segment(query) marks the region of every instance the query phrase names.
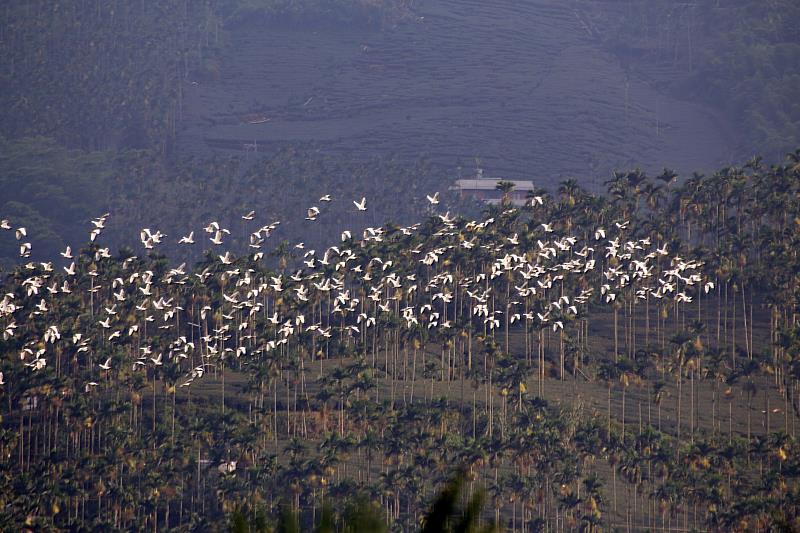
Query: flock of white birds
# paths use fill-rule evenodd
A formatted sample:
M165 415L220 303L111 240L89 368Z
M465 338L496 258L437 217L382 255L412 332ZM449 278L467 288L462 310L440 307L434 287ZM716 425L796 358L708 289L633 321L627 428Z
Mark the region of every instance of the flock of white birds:
M393 315L400 327L444 332L454 327L454 306L460 305L472 325L491 335L503 324L527 323L530 328L559 330L589 311L589 305L613 305L621 293L632 300L671 299L678 306L715 287L702 273L702 263L671 255L666 246L643 239L627 239L629 222L620 221L584 237L560 234L554 223L542 223L526 237L494 231L495 218L470 221L450 216L449 212L432 217L423 236L420 223L400 228L365 228L359 240L344 230L340 242L319 253L298 242L294 247L302 252L302 267L292 273L262 274L246 266L265 257L261 249L280 222L275 221L253 230L248 239L254 254L240 259L225 251L214 255L220 263L191 272L182 263L158 279L152 270L137 270L137 257L123 259L113 278L98 268L112 251L97 245L89 249L85 268L79 268L70 246L60 255L71 263L59 269L51 262L29 262L21 267L27 278L5 278L0 309L4 340L25 333L18 360L33 373L47 368L54 348L84 359L97 374L84 385L86 393L98 386L119 365L129 365L132 371L143 371L172 362L182 368L180 386L188 387L223 359L262 355L275 350L290 350L294 339L323 343L335 336L347 343L367 340L367 331ZM58 301L80 288L90 305L91 322L71 321L69 338L62 337ZM177 295L192 284L207 293L217 291L207 304L187 312ZM391 257L377 257L373 244L395 239L410 245ZM214 247L221 247L231 231L212 221L203 230ZM164 233L144 227L140 234L142 246L149 251L166 242ZM89 242L98 241L109 217L107 213L91 221ZM27 230L3 219L0 228L13 232L18 242L27 237ZM194 230L176 241L182 245L196 245ZM307 210L307 220L316 221L322 211L315 205ZM30 257L31 242L20 243L20 257ZM136 321L120 319L122 306L135 314ZM365 197L353 202L358 213L367 209ZM494 299L502 283L511 297ZM240 217L256 226L254 211ZM427 200L433 207L439 203L438 192ZM125 346L126 356L121 357L114 347ZM318 202L331 202L331 195L324 195ZM0 386L10 378L0 373ZM469 268L454 269L459 262Z

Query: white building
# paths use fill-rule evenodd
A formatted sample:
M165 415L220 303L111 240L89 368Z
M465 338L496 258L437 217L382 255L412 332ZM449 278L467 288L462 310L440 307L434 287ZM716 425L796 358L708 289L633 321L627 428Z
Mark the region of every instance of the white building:
M512 205L521 206L525 204L527 194L535 189L533 182L529 180L504 180L500 178L473 178L471 179L458 179L450 189L458 192L461 198L472 198L490 204L499 204L502 198L502 192L497 189L497 184L501 181L505 181L515 184L509 195Z

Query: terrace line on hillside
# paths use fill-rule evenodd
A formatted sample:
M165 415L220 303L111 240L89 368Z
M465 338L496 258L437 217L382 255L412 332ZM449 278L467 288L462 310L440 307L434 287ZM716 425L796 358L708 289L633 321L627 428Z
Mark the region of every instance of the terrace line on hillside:
M513 205L522 206L525 204L528 193L534 191L535 187L532 181L528 180L504 180L497 178L474 178L470 179L458 179L450 189L458 192L460 198L473 198L488 204L499 204L502 197L502 192L496 188L500 181L505 181L514 184L514 188L509 193L509 197Z

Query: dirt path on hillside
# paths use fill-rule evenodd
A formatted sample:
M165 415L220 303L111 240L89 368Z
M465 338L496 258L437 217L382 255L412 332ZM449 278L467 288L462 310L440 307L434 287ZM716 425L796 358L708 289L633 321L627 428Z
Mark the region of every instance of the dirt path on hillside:
M415 7L417 18L382 30L267 28L233 30L232 54L225 60L219 81L187 85L187 107L178 145L183 152L206 156L213 151L256 150L263 154L289 143L307 143L329 153L368 156L392 153L411 160L425 154L446 170L446 181L474 170L476 156L490 174L535 180L540 185L551 185L566 176L575 176L588 187L604 180L613 168L637 166L653 171L667 165L684 172L714 169L730 159L732 141L710 109L661 94L652 81L626 74L620 63L603 49L573 3L549 1L426 0Z

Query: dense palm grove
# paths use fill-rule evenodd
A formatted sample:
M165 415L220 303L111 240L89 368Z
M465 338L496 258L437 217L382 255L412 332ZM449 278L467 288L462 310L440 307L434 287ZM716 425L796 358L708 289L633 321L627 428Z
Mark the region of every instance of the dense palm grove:
M156 228L142 229L140 246L111 251L102 244L108 214L87 222L88 246L64 250L59 261L21 264L2 279L0 494L2 528L206 529L228 525L232 513L269 522L287 507L307 526L320 520L322 508L359 494L378 505L391 529L413 529L442 482L463 467L469 495L485 486L489 503L480 519L517 531L688 528L746 531L798 527L800 452L795 435L800 373L800 327L797 322L800 224L800 150L780 165L768 166L760 161L681 181L668 169L652 180L639 171L614 174L605 195L590 194L568 179L552 194L533 194L527 207L493 206L478 221L451 216L433 194L428 201L430 216L415 225L372 227L321 250L269 240L280 223L259 213L241 213L251 252L236 257L224 245L233 232L214 221L167 236ZM309 197L308 224L325 223L326 210L339 203L356 218L370 216L370 199L356 200ZM157 250L167 242L209 250L194 267L172 264ZM24 263L37 237L4 219L3 241L15 242Z

